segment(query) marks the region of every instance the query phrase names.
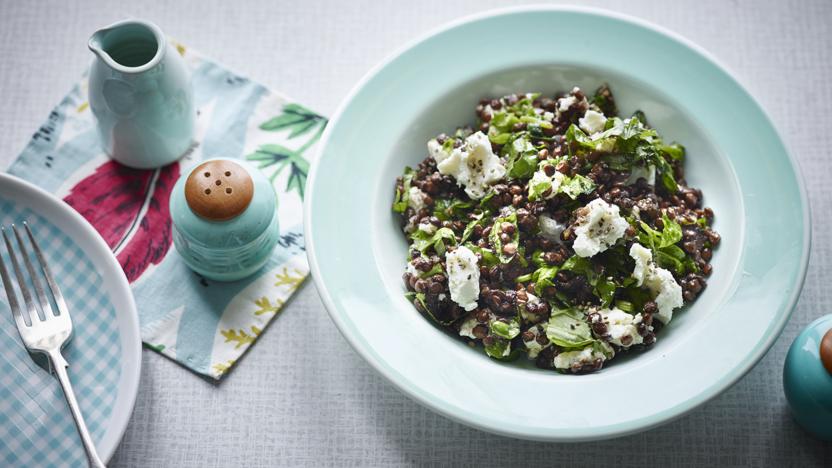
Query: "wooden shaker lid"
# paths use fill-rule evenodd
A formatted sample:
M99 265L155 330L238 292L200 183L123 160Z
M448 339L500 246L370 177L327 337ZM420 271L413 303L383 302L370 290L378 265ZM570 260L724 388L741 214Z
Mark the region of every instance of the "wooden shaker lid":
M832 328L826 332L821 341L820 348L820 355L821 361L826 370L832 375Z
M192 171L185 183L185 198L190 209L199 216L211 221L223 221L231 219L243 213L250 203L253 197L254 188L252 178L244 168L234 162L226 160L215 160L203 163Z

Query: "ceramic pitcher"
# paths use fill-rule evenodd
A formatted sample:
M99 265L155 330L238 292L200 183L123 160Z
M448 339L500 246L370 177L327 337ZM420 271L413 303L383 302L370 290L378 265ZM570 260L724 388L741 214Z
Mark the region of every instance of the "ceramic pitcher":
M182 57L167 41L161 30L153 23L136 20L125 20L113 24L94 33L89 41L89 48L97 56L89 72L89 103L98 123L99 132L104 149L111 158L125 165L136 168L153 168L163 166L180 158L192 144L195 115L192 90L188 71Z

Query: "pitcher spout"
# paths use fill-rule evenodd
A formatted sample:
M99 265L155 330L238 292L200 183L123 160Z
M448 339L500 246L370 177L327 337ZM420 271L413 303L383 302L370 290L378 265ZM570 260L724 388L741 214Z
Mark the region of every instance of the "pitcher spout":
M97 31L91 36L88 42L89 49L103 62L110 68L123 73L140 73L153 67L161 61L164 56L166 48L166 39L160 28L151 22L136 20L125 20L113 24Z

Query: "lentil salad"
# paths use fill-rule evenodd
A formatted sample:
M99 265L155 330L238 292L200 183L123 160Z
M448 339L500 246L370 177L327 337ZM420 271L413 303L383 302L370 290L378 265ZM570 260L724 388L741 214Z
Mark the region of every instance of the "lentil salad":
M610 89L603 85L590 98L579 88L551 97L530 93L483 100L476 106L477 124L429 140L428 155L415 169L407 168L397 180L393 211L400 216L402 230L410 244L404 279L408 298L419 312L473 346L481 346L489 357L506 362L524 354L539 367L569 373L592 373L620 354L649 349L677 309L696 300L712 270L710 261L721 237L711 228L714 212L702 205L702 191L688 186L684 174L685 149L680 144L666 144L640 111L622 120Z

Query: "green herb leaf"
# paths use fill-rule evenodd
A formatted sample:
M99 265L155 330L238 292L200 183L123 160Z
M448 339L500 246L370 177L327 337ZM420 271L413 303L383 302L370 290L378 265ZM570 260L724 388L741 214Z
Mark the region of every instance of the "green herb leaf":
M495 144L504 145L510 142L517 135L514 131L514 126L520 123L524 123L528 129L538 131L542 128L551 128L552 124L544 119L538 114L533 106L533 102L538 95L532 94L521 97L515 104L509 105L505 100L501 100L502 106L500 110L493 111L491 120L489 123L489 140ZM508 176L512 177L510 171Z
M659 147L661 152L669 157L675 161L680 161L684 160L685 154L685 148L681 145L677 143L674 143L670 145L662 145Z
M466 226L463 232L460 242L463 243L467 241L473 233L476 226L483 226L487 222L487 218L484 213L480 213L475 215L475 219L471 220Z
M678 186L675 180L672 167L663 156L659 156L653 159L656 166L656 169L660 176L660 179L665 189L670 193L676 193L678 190Z
M559 346L567 348L578 348L594 342L589 326L586 322L582 313L573 309L554 310L546 327L546 334L550 341Z
M515 124L520 123L519 117L505 110L493 111L492 119L489 123L489 139L492 143L502 145L506 144L512 136L512 131Z
M593 289L593 293L600 299L603 307L608 307L620 286L615 280L610 277L601 277L595 270L591 261L587 258L574 255L566 260L560 269L563 271L570 271L574 274L584 276ZM625 255L624 251L619 251L619 256ZM610 252L610 256L616 252Z
M588 194L595 190L595 185L592 180L580 174L575 174L573 177L565 178L561 184L559 190L567 195L573 200L577 199L580 195Z
M405 296L408 300L412 301L415 299L422 305L425 310L427 310L427 306L425 302L425 293L408 292L404 294L406 295Z
M663 229L662 231L660 248L668 247L677 243L682 239L682 233L681 226L676 221L669 219L665 213L662 217L663 223Z
M647 122L646 116L643 111L639 110L636 110L632 115L631 117L636 119L640 121L643 125L649 127L648 123Z
M510 341L502 338L497 337L492 345L488 346L484 346L485 351L488 356L498 359L502 360L509 357L511 349Z
M589 151L594 151L597 143L593 140L575 124L571 124L564 136L565 136L565 141L570 145L570 149Z
M543 267L548 265L548 263L543 259L544 251L539 249L535 251L534 251L532 255L532 262L538 267Z
M638 237L641 244L649 248L652 252L654 260L658 266L672 271L678 275L682 275L686 272L696 272L698 268L695 263L677 244L682 238L681 225L663 214L662 219L663 227L661 231L656 230L643 222L639 223L641 228Z
M491 249L482 248L470 242L469 242L464 245L472 251L472 252L480 254L484 265L490 267L501 263L500 260L494 253Z
M451 324L458 319L451 318L447 320L440 320L429 307L426 301L426 297L424 293L406 292L405 296L408 300L412 302L415 300L417 301L429 318L435 322L446 326Z
M664 145L655 130L645 126L642 121L643 115L637 113L625 122L616 117L608 119L603 132L590 138L575 125L570 126L565 135L566 141L570 143L570 150L579 154L594 151L600 151L610 154L603 159L615 170L631 170L636 166L646 166L651 165L655 167L664 188L672 194L679 190L673 174L673 167L668 160L681 160L684 155L684 148L676 144Z
M591 261L587 258L574 255L565 261L561 267L562 270L571 272L591 278L595 276Z
M411 186L411 183L414 172L410 167L405 167L403 178L403 188L399 189L397 188L394 201L392 208L394 212L400 213L404 213L408 207L409 199L409 190Z
M535 283L534 291L537 295L541 295L545 288L554 286L553 280L561 267L555 266L546 266L541 257L537 260L539 267L533 272L516 278L516 283L525 283L531 281Z
M614 280L610 278L600 278L594 288L594 292L601 300L602 307L608 307L612 301L618 286Z
M614 357L614 351L610 345L604 342L600 341L595 341L592 343L593 351L605 355L606 359L610 359Z
M422 272L419 276L421 277L419 278L427 278L435 275L444 273L441 263L436 263L430 270L426 272Z
M435 201L434 210L434 215L442 221L444 221L458 218L473 207L473 203L470 201L466 201L458 199L444 199L440 198Z
M493 189L489 189L485 196L481 199L479 203L479 207L482 209L488 209L490 202L496 194Z
M597 106L605 116L609 117L614 116L618 113L613 96L607 85L605 84L597 89L591 101L591 103Z
M442 146L442 150L446 153L450 154L454 150L456 146L455 145L456 141L459 141L455 138L448 138L443 142Z
M517 216L515 211L507 216L496 218L489 234L489 240L501 262L506 263L510 262L516 255L507 255L503 253L503 249L504 245L500 237L503 225L507 223L514 226L514 230L510 240L517 248L517 256L523 261L523 253L519 241L519 229L517 225Z
M662 218L663 227L661 232L653 229L643 221L639 223L643 231L639 235L639 240L643 245L647 245L653 249L658 250L675 244L682 239L682 232L681 227L676 221L672 220L663 213Z
M494 320L490 322L490 329L493 334L506 339L511 340L520 334L520 324L517 317L513 317L509 323L504 322L500 320Z
M451 229L443 227L438 229L433 235L429 234L421 230L417 230L410 236L413 241L412 247L424 254L428 249L432 248L438 255L444 255L446 246L445 241L455 246L457 243L456 238L454 233Z
M508 145L506 145L504 152L508 158L506 166L508 177L512 179L527 179L531 177L537 168L538 162L538 151L531 143L528 138L526 132L516 134L514 140Z
M529 193L528 197L530 201L535 201L543 197L545 193L553 188L553 178L549 177L542 171L536 171L532 176L528 184Z

